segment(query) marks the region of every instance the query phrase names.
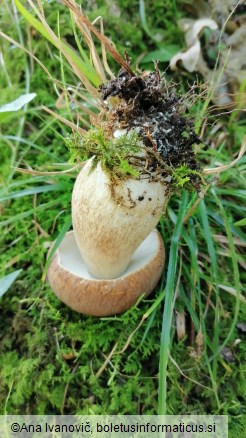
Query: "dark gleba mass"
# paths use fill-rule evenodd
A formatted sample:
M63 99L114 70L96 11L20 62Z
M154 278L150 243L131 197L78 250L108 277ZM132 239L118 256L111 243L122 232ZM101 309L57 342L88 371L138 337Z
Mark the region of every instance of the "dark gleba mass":
M118 97L117 105L110 111L110 117L115 121L119 128L130 130L134 128L143 141L146 146L153 149L167 165L177 169L178 168L185 165L189 170L199 172L200 169L197 163L193 149L194 144L198 144L201 142L199 138L195 133L193 120L190 120L186 113L187 109L181 104L180 99L173 91L173 87L167 86L166 82L161 76L158 69L153 72L148 72L141 76L132 76L122 68L115 80L111 80L108 84L100 86L101 93L104 100L110 97ZM195 187L198 182L198 177L195 173L190 175L190 181Z

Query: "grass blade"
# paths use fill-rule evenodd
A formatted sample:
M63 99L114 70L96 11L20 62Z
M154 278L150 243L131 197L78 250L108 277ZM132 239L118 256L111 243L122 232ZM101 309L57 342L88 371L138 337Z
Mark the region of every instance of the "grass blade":
M27 9L23 6L19 0L14 0L17 7L19 11L28 22L42 35L51 43L58 49L62 51L70 63L72 62L78 70L74 69L75 73L79 72L96 87L98 87L102 81L94 68L90 62L85 62L66 44L58 39L49 27L50 32L49 33L43 23L38 20L29 13ZM82 77L79 78L82 80Z
M6 201L7 200L19 198L24 196L53 191L59 190L63 188L64 188L64 184L60 183L56 184L45 185L36 187L33 187L16 192L9 193L9 194L2 197L0 197L0 202Z
M11 102L7 103L0 107L0 121L1 121L5 118L13 113L18 111L21 109L28 103L36 97L36 93L29 93L19 96L18 98Z
M229 221L222 203L218 196L213 188L212 193L216 200L221 212L224 222L225 229L227 234L229 247L232 263L232 271L234 276L234 280L236 292L236 298L235 307L233 315L233 319L232 324L226 338L220 348L221 351L231 338L237 322L240 308L241 291L240 278L239 270L238 265L238 256L235 247Z
M18 214L5 220L1 222L0 223L0 227L2 227L8 225L12 223L16 223L19 220L21 220L35 213L33 207L32 209ZM35 208L35 211L42 211L52 206L53 206L61 201L58 199L56 199L51 201L40 205Z
M166 285L165 289L166 295L163 317L160 350L159 379L159 389L158 412L159 415L165 415L167 410L166 408L167 386L167 368L169 356L169 351L171 334L172 312L172 306L175 287L175 280L178 258L178 246L182 228L182 223L186 210L188 198L188 193L183 191L179 212L172 237L171 242L167 275Z
M214 327L214 331L213 344L214 350L218 352L219 346L219 290L218 283L219 285L218 272L218 267L216 253L213 241L213 239L208 219L208 214L204 200L201 200L199 207L201 222L203 227L204 237L205 238L209 254L211 261L212 270L211 275L215 284L215 312ZM217 365L217 355L215 355L213 359L213 368L214 378L216 381Z
M0 297L2 297L7 291L11 286L19 275L21 273L22 269L20 269L9 274L0 279Z
M66 233L70 228L72 223L72 221L71 214L66 220L50 252L46 261L42 277L42 281L44 282L46 277L47 271L49 267L50 263L55 252L61 243Z

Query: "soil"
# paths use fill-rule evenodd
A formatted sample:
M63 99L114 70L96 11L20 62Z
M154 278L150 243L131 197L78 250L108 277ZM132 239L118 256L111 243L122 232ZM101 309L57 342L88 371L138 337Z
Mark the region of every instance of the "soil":
M115 79L100 87L101 94L104 100L110 97L118 96L118 104L108 112L108 120L113 121L114 129L127 129L127 132L134 128L147 148L147 149L152 150L156 158L155 168L161 162L172 168L177 168L185 164L190 170L199 171L200 169L197 163L193 149L194 144L199 144L201 141L194 131L194 122L188 116L188 109L184 106L183 102L161 76L157 66L154 72L148 72L141 76L132 76L122 68ZM196 175L191 175L190 179L193 186L197 185L199 177Z

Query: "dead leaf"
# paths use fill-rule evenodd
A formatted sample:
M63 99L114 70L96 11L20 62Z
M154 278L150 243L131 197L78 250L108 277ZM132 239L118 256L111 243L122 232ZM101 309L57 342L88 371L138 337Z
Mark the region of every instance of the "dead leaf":
M69 361L77 358L78 356L78 354L74 352L67 352L69 353L65 353L62 355L62 359L67 360L65 361Z
M241 339L238 338L233 342L232 347L235 348L242 342Z
M182 309L181 311L176 311L175 319L176 321L176 327L178 340L182 340L185 336L186 335L185 320L185 313Z
M235 360L234 356L230 348L226 347L221 351L221 353L220 354L223 359L229 363L233 363Z
M240 332L241 331L242 333L246 333L246 323L238 323L236 326Z
M203 335L201 331L200 330L197 334L195 341L196 345L196 348L192 348L190 354L190 356L194 358L195 360L199 361L201 358L203 353L204 339Z
M211 100L219 107L223 106L227 107L232 106L236 101L239 109L245 107L246 95L245 85L246 73L246 48L245 44L246 34L246 14L236 14L244 5L243 1L237 3L233 0L226 0L222 2L219 0L200 0L193 5L199 19L184 19L178 22L179 27L184 33L187 50L177 54L171 59L170 66L173 70L177 69L178 62L182 62L184 68L190 72L198 71L203 77L206 82L210 85L212 93ZM219 60L216 71L208 66L204 52L211 48L215 47L215 43L220 44ZM202 48L200 38L205 27L209 28L214 31L218 30L215 41L211 41L210 46Z
M179 28L185 32L185 41L188 48L185 52L180 52L173 57L170 62L171 69L176 69L178 61L182 61L184 66L189 72L198 71L202 62L201 51L201 46L199 38L204 28L208 27L211 29L217 29L218 27L215 21L210 19L205 18L200 20L184 19L179 21L178 24Z

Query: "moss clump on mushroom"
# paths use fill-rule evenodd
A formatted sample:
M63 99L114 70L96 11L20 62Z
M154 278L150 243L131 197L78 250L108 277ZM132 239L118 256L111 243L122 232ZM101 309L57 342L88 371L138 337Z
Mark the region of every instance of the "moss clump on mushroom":
M192 190L193 187L194 189L194 177L196 178L198 182L202 181L205 185L205 181L203 181L202 173L195 170L190 169L187 165L180 165L182 166L176 168L172 167L173 187L173 191L177 191L184 187L184 185L187 190Z
M71 153L72 159L83 161L93 157L93 162L92 171L94 169L99 161L104 171L109 174L115 179L124 179L128 177L139 178L139 171L133 163L135 159L134 157L141 152L142 146L138 135L133 131L126 135L123 135L117 138L107 136L102 127L90 129L83 137L78 134L75 134L66 139L66 143Z

